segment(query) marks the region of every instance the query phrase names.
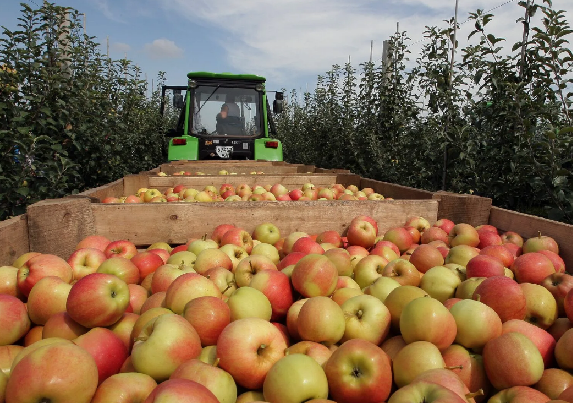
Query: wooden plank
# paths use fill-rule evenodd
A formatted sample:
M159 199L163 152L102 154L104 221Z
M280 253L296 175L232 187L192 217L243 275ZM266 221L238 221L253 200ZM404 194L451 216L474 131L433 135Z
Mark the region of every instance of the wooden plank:
M315 172L318 173L351 173L351 171L350 170L342 169L331 169L319 168L315 168Z
M26 214L23 214L0 222L0 266L10 265L21 255L30 251L28 233L28 223Z
M85 198L66 198L62 199L52 199L41 201L27 207L29 242L29 250L37 252L55 254L65 259L69 257L80 240L89 235L95 234L95 228L90 199ZM99 205L97 202L92 205Z
M150 176L143 174L139 174L137 175L129 175L123 178L123 186L122 193L118 196L126 196L134 194L141 188L147 188L151 186L149 184L150 180Z
M227 175L197 176L191 177L187 176L165 177L153 176L149 177L149 187L162 190L179 185L183 185L188 188L192 188L201 189L208 185L219 187L223 184L228 183L234 186L238 186L245 183L251 186L258 185L272 185L276 183L281 183L290 190L295 188L300 187L306 183L311 183L317 186L328 186L337 182L337 174L323 174L319 175L313 174L302 174L290 175Z
M565 262L566 268L571 274L573 271L573 248L570 243L573 238L573 225L568 224L542 218L496 207L492 207L490 212L489 221L484 222L494 226L503 231L513 231L519 233L522 237L527 238L537 236L540 231L542 235L550 236L555 239L559 246L559 253Z
M163 165L161 170L169 175L173 175L175 173L183 171L189 172L193 177L198 172L209 175L218 175L221 170L225 170L230 173L245 174L249 174L252 172L260 172L265 174L295 173L299 172L299 167L293 166L277 166L267 165L263 166L251 165L228 165L223 166L219 165L204 165L198 166L176 165Z
M124 189L123 178L118 180L102 186L85 191L78 194L80 196L86 196L101 200L105 199L107 197L117 197L123 193Z
M439 201L439 206L438 217L450 219L456 223L466 223L475 226L482 224L487 223L492 205L492 200L488 198L464 194L458 194L440 191L433 194L433 198Z
M330 230L335 230L343 233L352 219L359 215L366 214L377 220L380 234L395 226L401 226L407 217L415 215L423 216L433 224L437 219L438 205L436 200L417 200L397 201L335 201L249 202L179 203L139 204L106 204L91 204L96 232L113 240L126 239L138 245L148 245L157 241L163 241L175 244L187 242L190 238L210 234L218 224L227 223L241 227L250 232L260 223L271 222L278 226L283 235L295 231L304 231L310 234Z
M360 183L360 188L372 188L376 192L381 194L386 198L415 200L426 199L432 199L433 193L428 191L381 181L371 179L363 178Z

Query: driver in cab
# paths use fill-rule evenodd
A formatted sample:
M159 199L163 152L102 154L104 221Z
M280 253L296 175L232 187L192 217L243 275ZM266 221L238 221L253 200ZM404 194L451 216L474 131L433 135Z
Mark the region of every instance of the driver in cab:
M217 114L216 119L216 132L219 134L240 134L241 130L240 123L241 123L239 106L235 103L231 102L227 102L221 106L221 111Z

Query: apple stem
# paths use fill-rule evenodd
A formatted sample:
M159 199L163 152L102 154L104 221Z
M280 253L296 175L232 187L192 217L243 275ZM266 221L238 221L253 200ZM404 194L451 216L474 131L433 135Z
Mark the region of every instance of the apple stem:
M444 367L444 368L449 370L458 369L462 369L464 368L463 365L457 365L459 366Z
M478 396L483 396L484 394L483 388L482 390L481 387L478 391L471 393L465 395L466 399L468 400Z
M218 366L220 359L219 360L218 356L212 365L214 367L218 367Z
M202 240L205 241L207 238L207 233L206 233L202 236Z
M223 290L222 294L223 294L227 291L236 284L235 283L234 281L231 281L225 289L226 290Z
M261 344L259 348L257 349L257 353L258 355L262 354L262 353L267 346L265 344Z

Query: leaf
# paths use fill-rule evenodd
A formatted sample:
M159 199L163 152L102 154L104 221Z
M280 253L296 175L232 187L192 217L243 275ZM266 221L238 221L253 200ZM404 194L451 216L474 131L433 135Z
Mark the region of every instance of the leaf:
M23 196L28 196L30 191L31 190L27 187L20 187L16 189L16 191L17 193Z

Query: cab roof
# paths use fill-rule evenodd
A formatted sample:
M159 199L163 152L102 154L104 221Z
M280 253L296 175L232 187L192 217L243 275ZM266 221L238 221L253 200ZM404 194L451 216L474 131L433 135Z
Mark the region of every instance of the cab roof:
M191 72L186 75L190 79L197 79L206 78L221 79L244 80L249 80L265 82L266 80L264 77L252 74L235 74L226 72L224 73L200 72Z

